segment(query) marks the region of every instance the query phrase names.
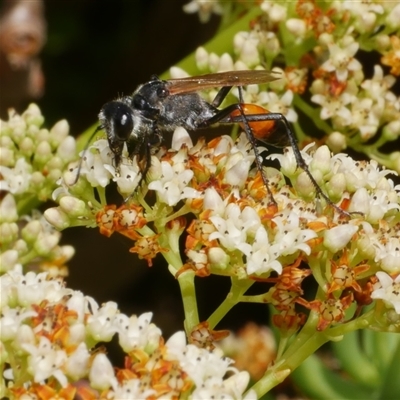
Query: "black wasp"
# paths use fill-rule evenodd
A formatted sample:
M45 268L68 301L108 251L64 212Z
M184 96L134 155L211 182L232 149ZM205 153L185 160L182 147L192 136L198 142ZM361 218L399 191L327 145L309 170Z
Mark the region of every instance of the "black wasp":
M215 73L179 79L162 80L156 76L152 76L150 81L139 86L133 94L107 103L103 106L99 114L100 125L97 130L104 129L107 135L109 146L114 155L116 169L120 165L123 148L126 142L130 159L137 157L143 180L150 166L152 150L162 142L164 132L174 131L178 127L183 127L189 131L208 127L217 123L239 123L245 131L255 153L255 161L269 193L270 201L275 203L262 168L262 164L256 144L257 140L280 147L290 145L293 149L297 164L307 173L318 194L341 213L345 212L334 204L330 200L321 189L311 174L301 154L288 122L283 114L270 112L257 105L243 103L242 87L251 84L258 84L270 82L281 78L278 72L260 70L244 70ZM233 86L238 87L240 102L221 109L219 107ZM217 87L221 87L211 104L199 95L198 91ZM277 130L277 122L280 122L285 133L283 134Z

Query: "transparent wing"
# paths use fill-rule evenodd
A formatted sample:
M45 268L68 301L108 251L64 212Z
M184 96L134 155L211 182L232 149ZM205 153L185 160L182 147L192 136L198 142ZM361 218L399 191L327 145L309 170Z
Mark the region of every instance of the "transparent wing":
M198 76L176 79L167 80L167 87L170 93L171 94L175 94L191 92L203 90L217 87L236 86L245 86L251 84L267 83L282 78L281 73L273 71L259 70L241 70L239 71L232 71L208 74Z

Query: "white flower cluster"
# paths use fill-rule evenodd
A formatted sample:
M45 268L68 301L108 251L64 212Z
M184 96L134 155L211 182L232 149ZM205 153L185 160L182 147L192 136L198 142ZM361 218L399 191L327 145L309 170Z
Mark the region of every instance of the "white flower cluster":
M374 75L372 79L362 79L363 75L360 70L361 77L357 77L357 81L353 80L347 82L346 87L340 95L334 96L330 94L328 84L321 79L314 80L310 89L313 94L311 100L321 106L320 118L324 120L331 118L334 129L344 129L359 130L362 140L366 141L376 135L378 128L385 124L384 128L391 136L395 137L400 135L400 98L389 90L394 84L396 80L394 76L390 75L383 76L382 66L376 65Z
M1 121L0 134L0 189L4 194L0 201L0 274L13 269L17 264L30 265L37 269L49 271L53 276L68 274L64 263L70 259L74 253L74 249L70 246L59 246L60 234L42 216L39 211L34 211L31 216L21 215L21 211L28 210L29 202L45 201L49 199L64 168L75 156L75 139L68 134L69 129L66 121L59 121L50 131L41 127L44 119L37 106L32 105L21 115L17 115L14 111L10 111L8 121Z
M184 332L177 333L164 345L161 339L161 330L151 323L152 313L129 317L119 312L116 303L108 302L99 307L94 299L74 290L65 287L62 279L51 279L47 273L30 272L24 275L21 266L16 266L0 278L0 304L1 314L0 347L2 351L2 376L0 394L7 397L19 387L20 392L33 395L35 389L51 383L52 391L58 385L60 390L79 380L86 380L92 389L105 393L108 399L132 399L152 397L157 394L157 381L152 388L147 377L150 372L159 370L167 375L160 379L168 380L168 385L161 385L165 395L165 387L169 387L171 392L179 396L179 391L190 391L187 398L200 399L213 398L242 399L250 378L246 372L239 373L231 366L232 362L217 351L211 352L186 344ZM119 344L126 353L133 355L132 362L138 357L140 368L129 377L120 380L105 353L92 351L97 343L110 341L118 333ZM181 372L174 368L169 371L167 366L172 364L177 365ZM229 379L224 376L229 372L234 373ZM189 384L183 386L182 379L188 380ZM247 399L255 398L251 391Z
M234 362L223 355L221 350L215 349L211 352L186 343L186 339L183 332L177 332L166 342L167 352L167 359L179 360L181 367L195 384L195 388L189 398L195 400L199 399L206 400L214 398L217 399L240 399L249 400L256 399L255 392L250 390L246 396L242 396L249 382L249 375L246 371L239 372L230 365ZM226 373L230 373L230 377L226 378Z
M49 130L40 127L44 120L39 109L36 105L31 104L25 112L21 115L16 114L14 110L10 111L8 121L1 121L0 138L0 190L9 192L16 196L24 196L33 195L42 202L50 198L56 182L61 176L66 165L76 157L76 150L75 139L69 135L68 123L64 120L58 122Z

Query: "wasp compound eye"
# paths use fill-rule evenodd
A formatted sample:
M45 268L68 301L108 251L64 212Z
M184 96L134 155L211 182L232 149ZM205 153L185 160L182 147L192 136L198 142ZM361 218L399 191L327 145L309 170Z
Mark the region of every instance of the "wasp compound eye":
M99 118L103 126L107 131L111 133L112 139L117 140L121 140L126 141L130 136L132 132L134 125L132 113L132 109L124 103L116 101L105 104L100 113Z

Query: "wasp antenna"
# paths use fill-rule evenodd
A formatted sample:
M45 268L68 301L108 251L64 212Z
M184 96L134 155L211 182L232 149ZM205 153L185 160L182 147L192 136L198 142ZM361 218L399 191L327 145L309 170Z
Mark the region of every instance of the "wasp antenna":
M73 184L74 185L78 182L83 161L85 154L89 147L91 142L98 131L102 130L103 128L102 126L98 126L95 130L91 135L84 147L83 149L82 156L80 159L78 166L77 174Z

